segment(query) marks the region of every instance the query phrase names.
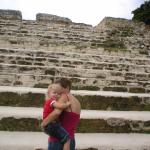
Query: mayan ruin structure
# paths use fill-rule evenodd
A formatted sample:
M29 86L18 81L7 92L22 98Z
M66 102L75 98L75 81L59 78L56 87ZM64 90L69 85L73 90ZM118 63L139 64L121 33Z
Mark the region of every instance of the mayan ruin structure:
M150 150L150 27L142 23L135 22L126 19L118 18L105 17L98 25L94 26L88 24L72 22L71 19L50 14L38 13L35 20L23 20L21 11L13 10L0 10L0 98L0 150L33 150L41 148L46 150L47 142L47 136L42 133L40 125L41 121L42 108L45 96L47 86L55 80L64 77L69 79L73 82L72 89L72 93L78 98L81 103L82 108L81 119L80 123L77 129L76 140L77 138L76 146L78 150L92 148L96 150Z

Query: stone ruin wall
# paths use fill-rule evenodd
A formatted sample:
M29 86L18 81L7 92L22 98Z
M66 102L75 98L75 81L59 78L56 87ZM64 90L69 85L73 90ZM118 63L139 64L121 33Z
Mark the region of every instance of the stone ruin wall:
M133 22L132 20L122 19L124 18L119 18L105 17L95 28L100 31L100 32L105 34L108 35L112 36L114 39L117 35L118 36L122 39L129 49L144 49L147 51L149 51L150 49L149 38L150 40L150 26L147 25L147 27L144 23L140 22Z
M125 92L136 91L131 88L140 88L142 92L149 92L150 83L148 82L150 79L150 68L149 66L150 62L149 58L150 54L150 32L147 25L146 26L141 23L134 23L131 21L123 19L105 18L101 23L94 27L93 26L81 23L73 23L70 19L53 15L43 14L37 14L37 20L22 20L22 15L20 11L0 10L0 34L1 56L0 61L2 64L0 65L1 69L0 80L1 85L22 86L38 87L46 84L56 77L64 76L72 79L75 86L92 86L99 90L111 90L115 87L116 90L127 91ZM123 42L126 47L125 52L123 47L116 45L120 42ZM115 45L112 52L108 45ZM11 55L17 55L12 58Z
M107 17L102 20L97 26L93 27L89 25L81 23L74 23L69 18L61 17L54 15L38 13L36 16L36 20L22 20L22 15L20 11L8 10L0 10L0 18L2 25L6 24L6 27L1 29L1 35L7 33L12 36L14 34L13 38L9 39L11 43L20 42L19 47L21 47L21 43L28 42L23 46L27 46L29 41L31 45L36 48L40 47L40 45L48 47L48 45L53 45L53 44L57 45L61 45L74 46L76 50L79 49L92 49L102 49L105 41L113 40L117 43L118 41L123 43L128 51L135 53L144 53L149 55L150 47L149 42L150 44L150 31L148 27L141 23L135 23L129 20L124 19ZM4 47L7 43L1 43ZM54 33L49 32L51 29ZM8 24L12 23L12 27ZM106 51L102 51L102 53L106 53ZM18 46L14 44L13 46ZM27 38L24 37L29 37Z

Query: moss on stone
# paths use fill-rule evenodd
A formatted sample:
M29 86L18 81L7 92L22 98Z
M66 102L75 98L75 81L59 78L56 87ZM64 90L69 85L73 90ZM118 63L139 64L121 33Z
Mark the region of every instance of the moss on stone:
M18 119L11 117L7 117L9 118L2 118L0 121L0 130L5 131L41 131L40 122L42 122L38 120L33 118L24 118Z
M33 69L34 68L20 66L19 69L19 71L23 72L24 71L32 71Z
M73 86L72 89L75 90L88 90L95 91L100 90L100 88L96 86Z
M24 58L24 60L29 61L33 61L33 57L28 57Z
M120 36L125 37L129 37L133 36L134 32L133 34L133 28L126 27L126 29L125 27L122 31L121 29L121 33Z
M16 81L12 84L15 85L22 85L24 84L20 81Z
M14 61L9 62L12 64L16 64L16 61L12 60Z
M55 70L46 70L45 73L47 75L53 75L54 76L55 74Z
M49 59L49 62L58 63L59 63L59 60L55 59Z
M49 45L48 39L47 41L46 39L44 40L39 41L39 45L41 46L45 46L48 47Z
M73 61L72 64L75 65L82 65L84 63L80 61Z
M87 133L149 133L150 131L150 130L149 130L144 127L142 128L140 127L141 121L133 121L123 120L123 118L120 124L120 119L115 118L115 119L112 118L111 120L113 121L111 125L111 123L108 123L108 120L98 119L81 119L81 120L77 129L77 132L85 133L89 132ZM132 128L133 124L135 124L136 122L136 127L140 129L138 131L136 128L136 130ZM150 127L149 124L148 127Z
M23 61L18 61L17 64L24 65L32 65L32 63L31 62Z
M11 43L9 44L17 44L18 41L15 39L14 41L12 38L9 42Z
M150 121L146 121L145 123L144 121L144 127L150 127Z
M131 87L130 89L129 87L129 92L134 93L145 93L145 89L140 87Z
M46 61L46 58L38 58L38 57L33 60L37 61Z
M71 64L71 61L63 60L62 59L62 63Z
M97 96L83 96L77 95L76 97L78 98L81 104L82 108L83 109L87 109L104 110L114 110L127 111L131 110L140 111L150 111L150 104L148 103L142 104L142 98L136 97L113 97Z
M102 45L103 46L105 50L116 51L121 50L125 50L126 48L124 43L123 42L123 41L109 39L105 41L104 41Z
M1 92L0 95L1 98L0 103L1 106L11 106L26 107L42 107L45 99L45 95L43 94L37 93L33 93L19 94L11 92Z
M37 63L34 63L34 65L41 66L45 66L45 64L39 62L35 62Z
M49 84L50 83L37 83L39 84L35 84L34 87L37 88L47 88Z
M121 119L112 118L112 124L110 121L108 124L108 120L100 119L81 119L79 124L77 128L77 132L80 133L129 133L133 132L140 133L150 133L148 132L150 131L143 127L144 128L140 128L140 130L136 130L132 128L133 126L133 124L137 123L137 128L140 126L141 122L135 121L121 120L121 124L119 120ZM8 117L6 118L2 118L0 121L0 130L5 131L41 131L41 127L40 126L41 120L33 118L23 118L17 119L13 117ZM149 127L149 124L146 126ZM143 121L142 123L144 123Z
M134 32L133 34L133 27L122 27L124 28L119 28L119 31L118 29L114 29L108 34L111 36L115 37L119 36L124 37L129 37L133 36Z
M72 65L69 65L63 64L63 67L67 67L74 68L76 67Z
M75 78L70 78L70 79L73 85L75 83L78 83L82 80L78 78L73 77Z
M77 132L85 133L89 132L87 133L130 133L131 131L131 129L128 123L123 124L125 125L119 126L110 126L107 122L106 120L100 119L81 119L79 125L77 129Z
M141 50L140 49L139 54L145 55L148 55L149 54L148 50Z
M127 88L125 87L104 87L103 90L106 91L112 91L123 92L127 92Z

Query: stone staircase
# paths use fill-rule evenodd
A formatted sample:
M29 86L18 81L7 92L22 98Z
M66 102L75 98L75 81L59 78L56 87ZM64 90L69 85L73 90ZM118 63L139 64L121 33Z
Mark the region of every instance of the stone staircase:
M124 27L125 23L117 25L109 18L103 21L101 25L94 27L85 24L75 23L69 19L51 15L38 14L36 21L26 20L22 20L21 12L1 10L0 14L0 136L0 150L21 150L46 149L47 145L47 136L43 134L40 127L42 112L42 108L44 101L47 86L54 80L63 77L69 78L73 82L72 92L79 100L82 107L81 120L77 129L76 138L76 149L119 150L150 150L150 86L150 61L149 30L142 24L139 30L136 24L132 23ZM108 26L106 22L110 20L112 27ZM119 46L115 40L118 40ZM108 27L104 29L104 25ZM108 47L109 43L112 46Z
M112 92L85 91L84 91L70 91L77 96L80 101L82 106L81 119L80 123L77 129L76 140L77 138L77 148L80 149L93 147L99 149L135 149L149 149L149 141L150 137L148 133L150 132L149 121L150 123L150 114L149 110L150 104L149 102L150 96L149 94L140 94ZM1 100L0 107L0 130L1 135L0 146L1 149L11 149L27 149L46 148L47 136L42 133L40 126L42 111L42 105L45 97L46 89L35 88L19 87L13 87L1 86L0 89ZM133 144L132 138L139 142ZM10 141L9 144L4 140ZM30 139L34 139L31 143Z
M0 49L1 53L0 58L1 74L0 74L2 82L1 85L16 85L36 87L47 87L48 84L55 79L61 77L65 77L70 78L73 82L73 89L98 90L105 90L118 91L148 93L150 85L149 81L150 77L150 59L142 58L132 58L115 56L101 55L84 54L76 53L56 52L52 51L32 50L27 50L25 51L21 49L8 49L2 48L4 49Z

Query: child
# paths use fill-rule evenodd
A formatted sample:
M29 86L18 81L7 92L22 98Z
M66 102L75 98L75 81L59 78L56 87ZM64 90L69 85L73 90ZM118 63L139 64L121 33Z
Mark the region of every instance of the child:
M43 115L43 119L45 119L54 109L55 108L60 109L64 109L70 106L71 105L70 102L64 103L58 102L57 100L61 94L62 90L62 87L57 84L53 84L49 85L48 89L47 98L48 98L45 103L44 106ZM70 138L68 132L62 127L61 126L59 121L57 120L55 120L44 127L44 132L47 134L51 136L53 136L59 139L59 140L64 146L63 145L63 150L70 150Z

